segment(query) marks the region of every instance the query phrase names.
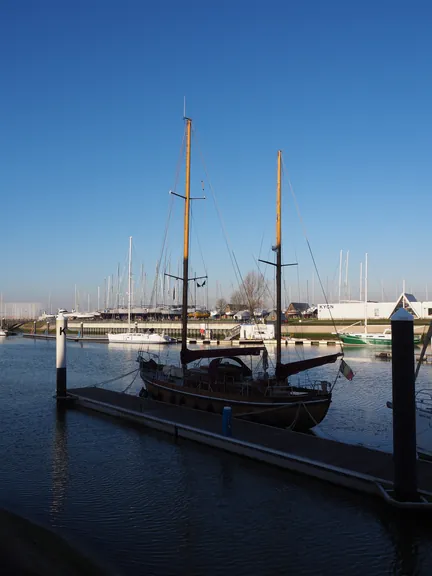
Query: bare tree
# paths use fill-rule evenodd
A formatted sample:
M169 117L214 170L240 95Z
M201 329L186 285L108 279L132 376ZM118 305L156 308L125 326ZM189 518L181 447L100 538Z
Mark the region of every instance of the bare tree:
M237 312L245 308L245 298L242 294L240 290L235 290L231 295L230 306L231 312Z
M225 299L223 298L219 298L216 302L216 308L217 312L221 315L224 315L226 311L227 305L227 303Z
M256 309L262 307L264 299L264 294L267 288L265 279L261 274L255 271L250 271L245 277L239 289L232 294L231 299L232 304L237 305L244 305L247 310L252 314L253 314Z

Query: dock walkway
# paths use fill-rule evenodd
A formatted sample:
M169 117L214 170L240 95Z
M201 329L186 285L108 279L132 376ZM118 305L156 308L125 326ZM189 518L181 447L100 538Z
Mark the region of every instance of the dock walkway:
M84 387L69 390L69 395L75 399L77 405L110 415L134 421L146 426L167 432L177 437L183 437L272 464L347 487L388 498L387 492L393 489L393 458L391 454L357 445L351 445L332 440L235 419L232 423L232 438L222 437L222 417L218 415L146 399L105 389ZM418 488L429 500L432 495L432 464L418 459L417 464Z

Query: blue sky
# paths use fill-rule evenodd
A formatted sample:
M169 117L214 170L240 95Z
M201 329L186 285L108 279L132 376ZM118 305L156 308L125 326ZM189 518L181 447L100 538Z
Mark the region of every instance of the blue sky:
M96 303L97 286L126 263L128 236L133 235L136 283L143 262L149 291L161 249L182 140L183 96L194 123L192 189L199 196L203 179L207 202L195 202L191 268L201 275L207 267L210 297L216 293L216 281L227 300L236 282L202 161L203 156L230 243L243 274L256 268L255 258L270 258L274 232L276 152L281 147L285 161L283 227L285 261L298 260L299 268L285 271L285 283L294 300L315 288L315 301L321 301L297 214L289 197L288 171L323 282L336 297L340 249L349 250L351 296L359 293L359 265L369 253L369 295L394 299L403 284L424 300L427 283L432 296L432 280L429 265L431 189L432 99L432 8L427 1L245 1L239 0L197 1L3 1L0 6L0 47L2 55L2 88L0 92L0 180L3 243L0 255L0 288L6 300L47 301L51 291L53 305L72 307L76 283L82 301ZM174 270L180 257L182 201L176 198L168 231L167 258ZM183 192L184 169L180 171L176 190ZM273 273L263 267L267 279Z

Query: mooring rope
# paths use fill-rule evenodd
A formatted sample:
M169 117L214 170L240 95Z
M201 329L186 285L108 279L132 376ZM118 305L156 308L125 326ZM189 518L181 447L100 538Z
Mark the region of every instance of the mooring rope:
M138 375L139 370L140 369L136 370L136 373L130 384L121 392L124 394L129 390L134 383Z
M91 387L97 387L102 386L109 383L119 380L136 372L137 374L139 370L139 368L138 368L129 372L111 379L95 384Z

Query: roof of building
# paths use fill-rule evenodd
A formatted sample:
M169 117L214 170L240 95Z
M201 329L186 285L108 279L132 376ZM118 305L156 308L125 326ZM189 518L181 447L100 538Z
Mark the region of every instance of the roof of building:
M290 310L290 308L295 310L299 312L306 312L309 308L310 307L308 303L294 302L292 302L288 307L287 311L289 312Z

